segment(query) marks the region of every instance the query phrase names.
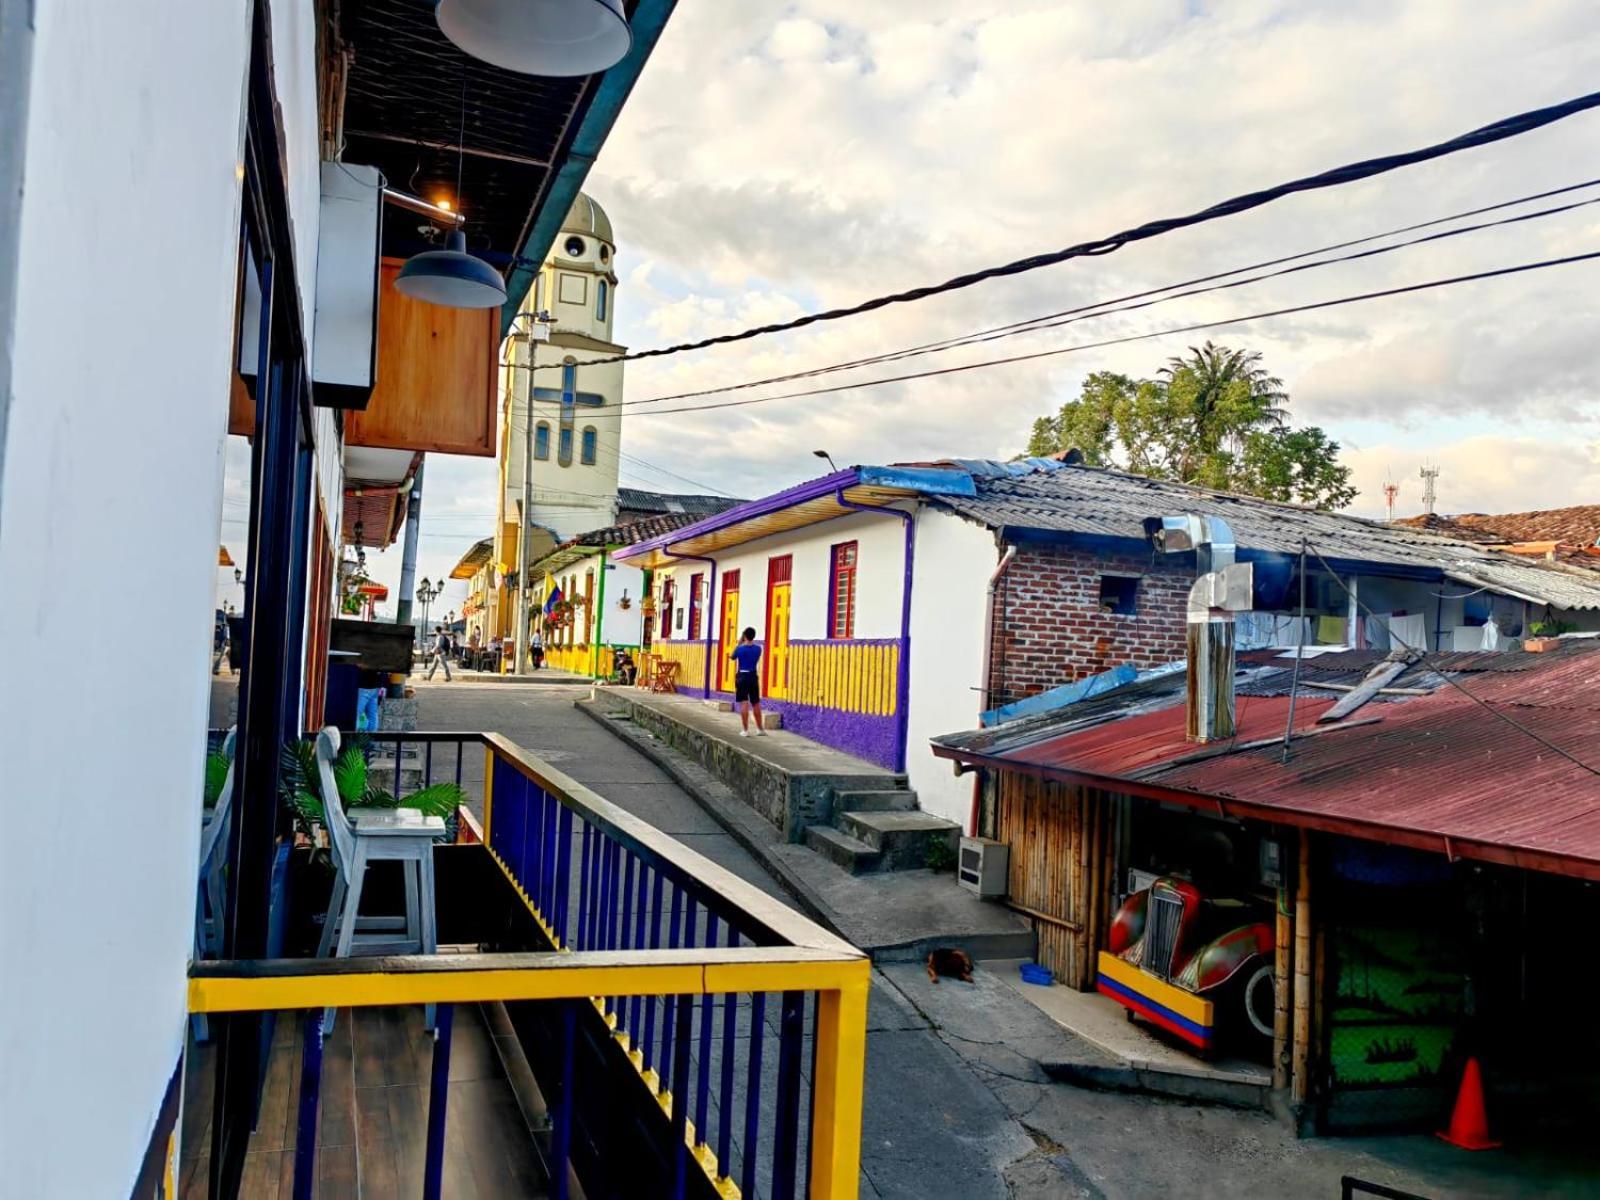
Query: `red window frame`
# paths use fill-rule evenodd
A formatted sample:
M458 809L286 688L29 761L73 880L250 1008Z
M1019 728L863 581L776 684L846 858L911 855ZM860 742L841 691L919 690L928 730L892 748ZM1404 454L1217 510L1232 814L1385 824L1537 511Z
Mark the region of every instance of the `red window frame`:
M671 638L673 626L672 622L674 599L674 579L670 577L663 582L662 588L660 636L663 641Z
M853 638L859 559L858 542L850 541L832 546L828 610L829 638L836 640Z
M690 575L689 588L687 634L688 640L697 640L701 635L702 615L703 609L702 594L705 577L702 572Z

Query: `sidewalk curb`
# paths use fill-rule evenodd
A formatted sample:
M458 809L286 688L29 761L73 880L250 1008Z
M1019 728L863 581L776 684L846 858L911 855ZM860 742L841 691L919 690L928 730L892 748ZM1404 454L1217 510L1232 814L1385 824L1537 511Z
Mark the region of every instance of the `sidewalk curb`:
M772 848L782 844L775 829L734 795L725 784L638 727L624 712L598 704L599 697L574 701L574 707L664 771L775 878L809 916L840 937L850 938L834 919L831 909ZM1270 1089L1163 1071L1098 1046L1101 1051L1120 1061L1112 1066L1062 1060L1034 1059L1039 1069L1053 1082L1089 1089L1143 1094L1258 1111L1270 1110ZM920 961L932 941L864 949L873 963Z
M1039 1066L1051 1080L1087 1089L1144 1094L1255 1111L1271 1111L1271 1088L1167 1071L1131 1060L1124 1060L1119 1066L1104 1066L1068 1061L1040 1061Z
M595 697L574 702L574 707L659 767L715 820L780 883L810 918L819 922L835 934L848 939L834 919L831 910L780 857L771 853L770 846L780 844L776 829L735 797L726 785L640 729L627 715L613 716L618 710L604 710Z

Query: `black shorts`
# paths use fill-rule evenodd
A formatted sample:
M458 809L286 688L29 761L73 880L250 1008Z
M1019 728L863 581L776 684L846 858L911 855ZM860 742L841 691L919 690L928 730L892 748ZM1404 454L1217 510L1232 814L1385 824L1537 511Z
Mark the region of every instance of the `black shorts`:
M736 673L735 682L735 694L736 702L743 703L759 704L761 700L759 673L753 671Z

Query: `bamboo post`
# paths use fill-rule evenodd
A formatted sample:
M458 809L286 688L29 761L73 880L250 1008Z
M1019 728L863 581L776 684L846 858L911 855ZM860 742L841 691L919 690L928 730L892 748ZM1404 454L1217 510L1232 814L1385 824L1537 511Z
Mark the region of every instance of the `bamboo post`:
M1291 1023L1291 962L1293 927L1289 907L1291 903L1289 887L1285 881L1280 881L1277 891L1274 963L1274 1024L1272 1061L1274 1070L1273 1087L1280 1091L1289 1085L1289 1039Z
M1297 883L1293 941L1294 949L1293 1028L1293 1071L1291 1085L1291 1102L1297 1106L1304 1104L1309 1093L1312 951L1310 857L1310 842L1308 830L1300 829L1297 859Z
M1104 858L1103 852L1105 812L1105 797L1089 789L1084 790L1084 803L1090 819L1092 832L1089 844L1088 892L1082 939L1084 947L1084 968L1082 986L1086 988L1092 986L1096 970L1095 957L1104 909L1104 893L1103 880Z

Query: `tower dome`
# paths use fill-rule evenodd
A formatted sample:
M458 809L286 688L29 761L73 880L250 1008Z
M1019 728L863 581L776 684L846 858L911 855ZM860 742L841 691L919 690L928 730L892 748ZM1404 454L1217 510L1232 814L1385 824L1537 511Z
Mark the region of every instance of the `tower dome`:
M614 248L615 240L610 219L600 205L585 193L580 193L563 221L558 238L558 247L568 235L588 236Z

